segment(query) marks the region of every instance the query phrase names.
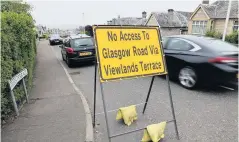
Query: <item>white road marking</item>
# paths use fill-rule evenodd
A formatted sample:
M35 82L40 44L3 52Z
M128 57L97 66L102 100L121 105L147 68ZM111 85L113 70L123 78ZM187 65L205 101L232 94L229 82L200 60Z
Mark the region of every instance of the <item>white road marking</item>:
M232 91L236 89L234 89L229 87L223 86L219 86L225 89L231 90Z
M55 56L60 64L64 70L68 78L69 82L70 82L77 93L79 95L80 95L82 103L83 103L83 105L86 117L85 120L86 118L86 131L85 142L92 142L94 141L93 132L92 118L89 106L87 102L85 97L78 87L76 85L72 79L69 73L60 60L57 55L52 46L50 46L52 50L53 51Z

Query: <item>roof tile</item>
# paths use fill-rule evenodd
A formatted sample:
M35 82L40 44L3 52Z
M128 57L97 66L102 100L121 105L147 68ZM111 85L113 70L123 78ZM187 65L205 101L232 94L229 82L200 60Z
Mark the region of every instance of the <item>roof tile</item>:
M210 18L226 18L227 12L229 1L227 0L219 0L209 5L205 5L203 4L200 6L203 8ZM231 5L230 18L238 18L238 1L233 0Z
M161 27L187 27L188 20L190 16L193 13L189 12L175 11L171 12L152 12L152 15L154 15L156 19L160 26Z
M145 25L146 21L146 19L144 18L130 17L126 17L122 18L113 19L111 24L114 25Z

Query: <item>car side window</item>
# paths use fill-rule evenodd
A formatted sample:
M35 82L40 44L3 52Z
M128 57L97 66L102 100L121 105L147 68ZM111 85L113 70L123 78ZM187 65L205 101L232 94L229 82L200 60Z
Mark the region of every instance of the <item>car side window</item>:
M164 50L166 47L167 41L168 43L168 38L167 37L163 37L162 39L163 45Z
M68 47L72 47L70 45L70 40L66 40L64 43L64 46Z
M172 38L174 39L170 39L167 45L167 49L173 50L188 51L194 48L193 47L193 46L187 42L183 40L176 38Z

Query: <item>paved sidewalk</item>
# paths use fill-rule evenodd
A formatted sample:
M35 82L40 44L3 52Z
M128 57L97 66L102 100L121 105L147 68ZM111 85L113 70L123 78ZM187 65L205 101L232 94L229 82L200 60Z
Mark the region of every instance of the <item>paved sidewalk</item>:
M54 54L46 41L40 41L38 47L38 51L36 73L36 78L34 82L34 87L31 92L30 103L25 105L20 112L20 116L11 124L9 124L2 129L2 142L83 142L85 139L85 115L83 106L79 95L77 95L69 81L63 69L57 60Z

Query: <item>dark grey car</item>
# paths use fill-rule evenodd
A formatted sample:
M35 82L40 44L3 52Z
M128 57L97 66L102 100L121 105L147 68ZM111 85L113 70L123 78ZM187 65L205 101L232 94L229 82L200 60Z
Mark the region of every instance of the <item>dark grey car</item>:
M49 41L50 45L61 44L63 43L63 41L59 34L54 34L50 36Z
M63 41L65 42L59 47L63 48L61 49L62 59L67 62L68 67L73 67L71 66L75 63L81 63L85 62L94 61L96 60L95 53L94 40L92 37L86 36L72 36Z
M182 86L189 89L195 88L194 87L199 84L221 84L225 85L232 84L236 84L237 86L238 80L238 48L235 46L226 42L220 41L222 40L212 38L195 36L191 35L180 35L176 36L163 37L164 50L170 78L177 79Z

